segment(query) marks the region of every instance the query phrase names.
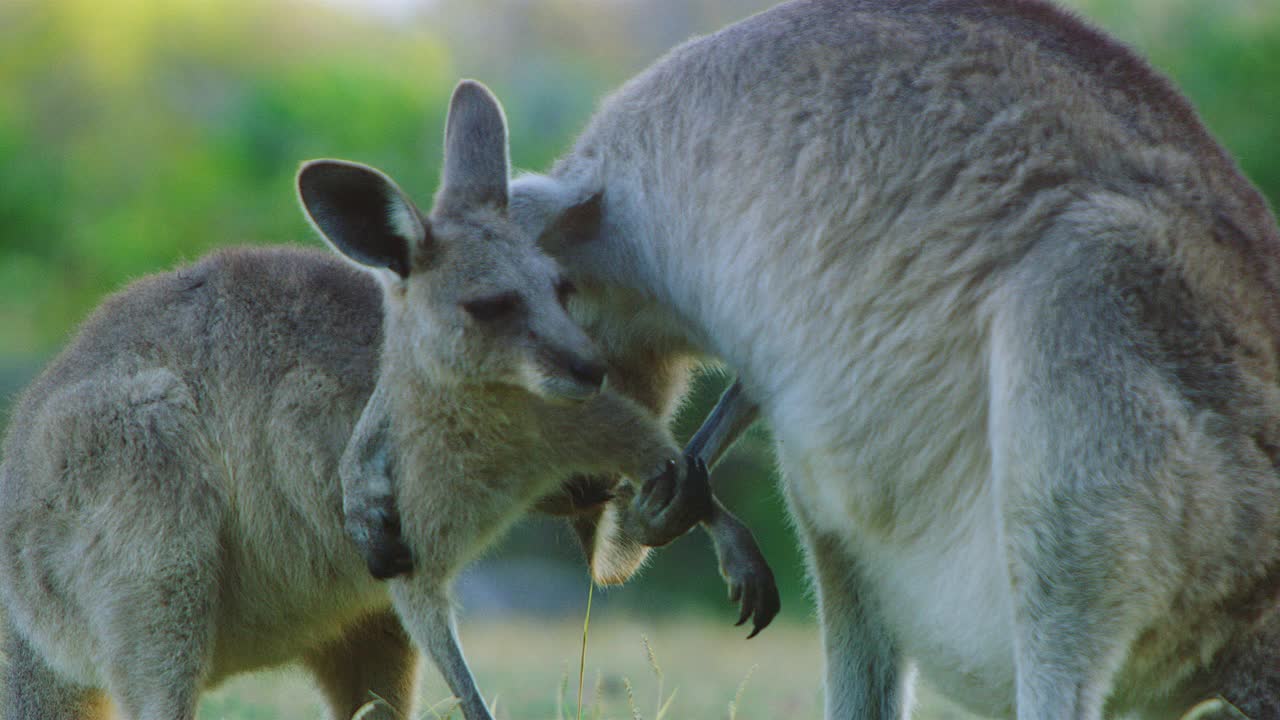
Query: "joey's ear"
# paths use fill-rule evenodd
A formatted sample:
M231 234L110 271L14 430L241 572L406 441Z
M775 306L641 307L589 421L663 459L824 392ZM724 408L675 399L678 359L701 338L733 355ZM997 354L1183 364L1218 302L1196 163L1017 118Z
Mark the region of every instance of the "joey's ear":
M539 236L538 243L546 251L552 253L595 238L599 234L602 212L602 194L595 194L576 204L565 208Z
M602 215L603 193L596 189L576 187L557 179L539 175L524 175L512 183L510 216L514 223L536 238L543 249L553 254L570 246L593 239L599 234Z
M495 96L480 83L464 79L454 90L446 123L443 179L439 202L455 206L489 204L504 210L507 206L509 194L508 185L509 166L507 128L502 108Z
M364 165L336 160L313 160L302 165L297 178L298 193L305 211L315 227L335 250L354 262L374 270L389 270L402 279L409 275L412 256L427 245L430 231L417 209L392 180L380 171Z

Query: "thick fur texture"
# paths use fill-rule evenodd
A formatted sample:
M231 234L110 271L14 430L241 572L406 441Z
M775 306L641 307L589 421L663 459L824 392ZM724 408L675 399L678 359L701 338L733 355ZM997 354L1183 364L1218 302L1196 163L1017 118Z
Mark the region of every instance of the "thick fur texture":
M374 384L381 336L381 301L376 283L347 264L314 250L225 250L179 271L146 278L106 301L16 406L0 471L0 587L7 617L5 719L82 718L74 708L89 697L111 695L126 718L191 717L198 690L232 674L307 657L333 703L334 717L347 717L374 692L407 708L415 658L397 649L406 641L393 634L363 631L391 607L386 588L372 579L343 533L338 458ZM335 671L356 659L345 645L372 645L388 677L341 697L350 675Z
M1203 697L1219 692L1257 720L1280 718L1280 362L1280 241L1270 209L1170 83L1123 46L1042 0L797 0L678 48L607 99L574 148L548 175L523 177L513 184L512 216L542 237L584 289L601 345L646 334L719 356L736 370L776 437L787 495L809 557L823 627L828 719L906 718L914 673L979 714L1025 720L1174 717ZM594 202L595 222L579 222Z
M335 718L346 718L376 695L408 717L413 697L417 644L435 661L470 720L491 719L456 642L448 590L456 571L525 511L575 473L654 478L680 455L664 425L635 402L601 386L606 371L590 340L566 313L564 276L529 236L506 220L505 126L498 106L481 86L463 82L451 106L445 154L468 160L451 163L433 214L424 216L385 175L338 160L307 164L299 175L300 196L319 230L351 263L314 251L284 248L219 252L189 267L143 279L106 301L19 401L0 466L0 592L5 618L4 717L8 720L95 718L108 696L129 720L192 719L200 691L235 673L300 660L315 674ZM405 539L419 563L412 576L381 584L372 577L343 529L343 474L370 466L395 475Z

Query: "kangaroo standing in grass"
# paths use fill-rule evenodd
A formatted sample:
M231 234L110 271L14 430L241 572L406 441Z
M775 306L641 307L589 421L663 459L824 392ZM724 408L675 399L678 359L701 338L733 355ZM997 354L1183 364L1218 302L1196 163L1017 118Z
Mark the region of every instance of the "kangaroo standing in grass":
M98 718L108 696L130 720L192 719L200 691L235 673L299 659L314 673L335 718L347 718L376 694L409 716L417 659L409 638L433 658L470 720L490 718L456 641L448 590L456 571L514 520L573 473L613 473L690 484L669 466L680 452L654 415L602 385L606 370L593 345L562 307L569 289L557 266L507 216L506 127L497 102L479 85L464 82L454 94L447 125L444 180L431 216L423 216L386 176L362 166L334 161L310 162L299 174L299 193L315 224L336 250L380 280L325 254L293 249L224 251L185 269L145 279L107 301L63 354L36 380L16 409L0 471L0 595L4 611L3 717L7 720ZM403 535L419 566L412 577L385 584L373 579L343 530L339 471L371 463L396 467ZM391 439L343 451L353 433Z
M830 720L906 718L916 674L978 714L1026 720L1177 717L1198 700L1219 692L1255 720L1280 719L1280 239L1268 205L1169 82L1123 46L1043 0L799 0L677 48L605 101L574 147L548 174L514 181L511 216L562 261L603 326L644 311L648 328L722 359L740 373L744 393L716 415L724 423L757 407L774 432L790 507L805 545L819 607L826 663L826 715Z

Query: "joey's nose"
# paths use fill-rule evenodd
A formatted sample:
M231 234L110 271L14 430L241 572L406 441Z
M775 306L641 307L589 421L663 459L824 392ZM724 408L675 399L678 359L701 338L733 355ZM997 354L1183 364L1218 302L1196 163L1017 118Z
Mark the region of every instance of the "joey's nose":
M603 384L606 373L606 367L602 362L580 358L572 358L568 364L568 371L574 380L586 386L598 388Z

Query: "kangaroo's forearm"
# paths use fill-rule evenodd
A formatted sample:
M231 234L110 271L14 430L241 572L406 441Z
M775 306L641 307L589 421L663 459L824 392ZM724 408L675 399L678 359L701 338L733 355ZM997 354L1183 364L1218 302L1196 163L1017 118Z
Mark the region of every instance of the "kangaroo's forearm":
M354 499L368 495L388 496L394 494L394 463L395 455L392 438L390 410L387 393L380 384L375 389L354 429L341 459L339 469L344 498L344 506Z
M759 406L748 396L740 380L734 382L723 394L707 418L685 447L685 455L699 458L709 467L713 467L759 416Z
M757 417L759 408L747 396L741 383L735 383L722 397L708 418L686 448L683 460L678 466L666 465L660 473L648 476L628 515L632 524L628 531L644 544L653 547L664 545L684 533L699 521L713 520L708 527L715 540L715 500L711 490L707 468L719 458Z
M711 539L720 565L720 571L730 588L730 600L741 601L740 624L753 617L753 629L749 637L753 637L770 624L780 609L780 598L773 573L749 529L717 500L713 498L711 514L701 525Z
M594 473L618 472L635 479L643 479L658 471L666 462L679 457L679 449L668 431L658 419L630 399L606 390L598 396L574 409L562 419L563 426L552 429L556 443L561 443L567 453L571 471Z
M400 537L399 513L396 503L396 451L388 393L380 383L375 389L354 429L339 464L345 529L358 548L373 576L385 579L407 572L414 566L410 552Z

